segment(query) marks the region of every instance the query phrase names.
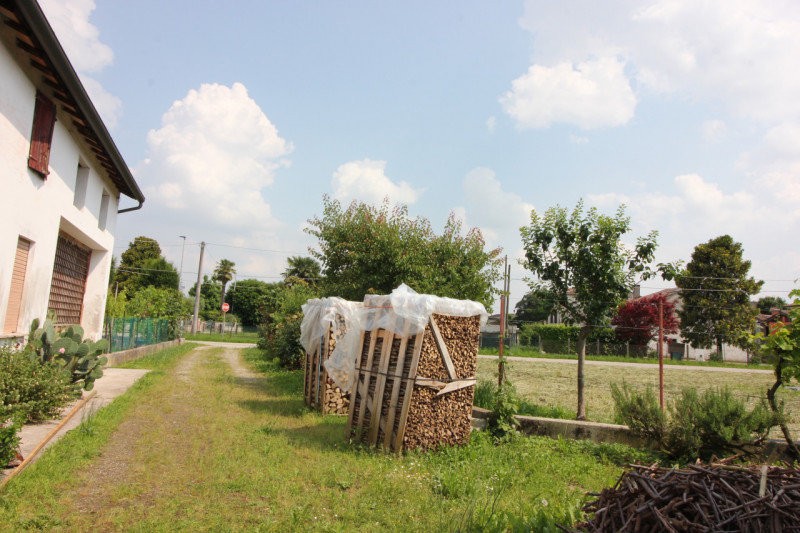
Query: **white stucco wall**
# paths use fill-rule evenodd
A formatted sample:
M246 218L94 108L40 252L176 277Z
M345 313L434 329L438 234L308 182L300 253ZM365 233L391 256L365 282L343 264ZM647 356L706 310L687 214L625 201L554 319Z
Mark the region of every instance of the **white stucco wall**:
M52 142L49 166L50 173L45 180L27 166L36 89L41 76L27 67L28 61L4 38L0 47L0 196L0 333L6 316L15 251L20 236L32 241L26 274L18 329L26 333L34 317L42 319L46 316L57 240L60 230L92 250L81 321L88 337L97 338L101 337L107 285L114 240L119 193L72 125L71 117L59 109ZM85 207L78 209L73 203L79 161L89 168ZM109 195L108 221L105 229L100 229L98 219L103 192ZM42 91L49 95L45 86Z

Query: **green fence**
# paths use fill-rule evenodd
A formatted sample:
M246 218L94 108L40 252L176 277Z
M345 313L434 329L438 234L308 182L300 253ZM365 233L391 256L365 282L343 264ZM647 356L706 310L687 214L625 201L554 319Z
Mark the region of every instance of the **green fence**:
M106 317L103 335L109 342L109 353L160 343L172 339L169 330L169 320L156 318L140 318L136 317L126 318L118 318Z

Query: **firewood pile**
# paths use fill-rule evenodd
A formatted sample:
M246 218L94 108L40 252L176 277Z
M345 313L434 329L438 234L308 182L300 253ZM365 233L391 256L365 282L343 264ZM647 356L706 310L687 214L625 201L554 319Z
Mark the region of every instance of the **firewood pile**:
M613 488L603 490L596 499L585 506L583 511L594 514L592 519L578 526L575 531L592 532L800 532L800 469L760 466L745 467L723 464L691 465L681 470L642 466L635 466L621 477Z
M337 301L340 299L326 298L327 299L310 300L304 307L304 321L301 327L301 339L305 333L306 356L304 366L304 401L310 408L319 410L324 414L346 415L349 408L349 395L336 385L328 375L324 363L334 351L337 343L347 331L346 317L349 309L343 309L343 304L357 305L351 302Z
M362 331L355 368L356 378L351 393L351 402L348 414L348 431L350 438L397 452L407 449L430 449L445 445L459 445L467 442L471 428L471 417L480 333L481 315L477 313L471 316L451 316L443 314L431 314L422 332L411 334L409 324L402 320L397 321L399 333L381 328ZM388 301L378 301L372 296L373 307L388 306Z

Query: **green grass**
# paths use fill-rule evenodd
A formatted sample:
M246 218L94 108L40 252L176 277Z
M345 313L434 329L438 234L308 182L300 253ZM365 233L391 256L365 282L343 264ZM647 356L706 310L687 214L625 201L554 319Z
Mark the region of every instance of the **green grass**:
M240 332L236 333L199 333L193 334L189 333L184 335L184 339L191 341L212 341L223 342L246 343L254 343L258 342L259 337L257 332Z
M613 484L621 472L621 465L640 457L639 452L625 447L539 438L517 438L498 445L486 433L475 433L467 446L428 453L386 454L346 442L345 417L322 416L305 408L300 394L302 373L281 371L257 350L245 350L245 358L260 370L254 377L236 377L222 358L227 354L222 348L205 348L184 356L189 345L183 345L167 356L159 355L133 362L130 366L154 368L129 391L92 417L90 427L69 433L28 470L10 482L0 500L0 530L53 529L72 531L225 531L248 530L271 531L502 531L553 522L574 523L587 493Z
M741 363L684 360L678 361L665 357L664 364L674 366L705 366L723 368L742 368L772 370L775 366L763 364L745 365ZM569 354L541 353L537 348L526 346L515 346L511 348L504 348L504 356L525 357L531 358L554 359L577 360L577 355ZM590 361L616 362L650 364L659 364L658 357L644 358L604 355L587 355L585 360ZM497 356L500 351L496 348L483 348L479 350L479 355L492 355Z

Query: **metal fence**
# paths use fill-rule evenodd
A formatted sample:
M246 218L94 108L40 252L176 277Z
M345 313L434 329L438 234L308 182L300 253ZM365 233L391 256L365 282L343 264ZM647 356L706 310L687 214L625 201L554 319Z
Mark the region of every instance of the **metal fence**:
M161 318L144 318L134 317L118 318L106 317L103 333L103 337L109 341L109 353L121 351L172 340L173 336L170 333L169 320Z

